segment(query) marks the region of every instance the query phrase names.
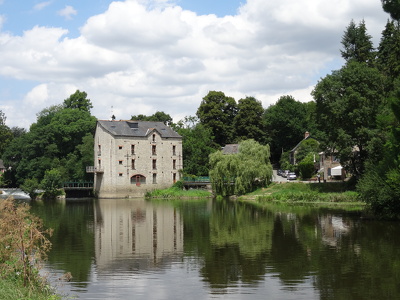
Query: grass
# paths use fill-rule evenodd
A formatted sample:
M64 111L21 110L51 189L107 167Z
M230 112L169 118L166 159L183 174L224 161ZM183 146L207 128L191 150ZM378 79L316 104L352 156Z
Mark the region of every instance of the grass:
M146 194L146 198L200 198L208 198L212 196L211 192L205 190L199 189L194 189L184 190L176 186L167 189L159 190L155 190Z
M364 206L364 203L359 200L358 193L352 190L351 187L346 183L340 182L338 183L272 183L268 188L260 189L252 193L239 197L239 200L244 201L252 200L260 204L267 203L305 204L336 205L347 205Z
M17 300L21 299L28 300L58 300L62 299L62 297L54 293L49 286L44 287L42 286L40 287L24 286L22 280L18 280L7 278L0 278L0 299L5 300Z

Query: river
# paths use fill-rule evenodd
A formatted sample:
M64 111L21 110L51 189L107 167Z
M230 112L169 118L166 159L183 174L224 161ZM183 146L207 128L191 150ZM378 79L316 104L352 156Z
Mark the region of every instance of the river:
M43 271L60 293L74 299L305 299L400 299L400 223L361 219L357 213L302 207L271 206L263 211L243 204L224 201L146 201L142 199L110 199L106 200L76 199L52 203L32 202L32 211L43 219L46 226L55 229L51 239L53 246ZM72 276L71 281L59 280L68 271Z

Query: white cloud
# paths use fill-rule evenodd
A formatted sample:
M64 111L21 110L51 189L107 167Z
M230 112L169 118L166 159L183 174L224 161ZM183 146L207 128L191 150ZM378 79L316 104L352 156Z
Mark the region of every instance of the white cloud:
M66 5L64 9L57 11L58 15L63 16L65 19L70 20L73 18L71 17L77 15L77 12L72 6Z
M93 113L98 118L105 119L111 116L111 105L118 120L139 114L151 114L157 111L164 111L174 117L176 121L187 115L194 115L203 97L211 90L222 91L238 100L246 96L254 96L262 102L265 108L277 101L280 96L290 94L300 101L311 101L310 92L318 79L331 69L340 68L340 39L352 18L357 22L364 18L369 32L377 45L387 17L376 0L335 0L322 2L318 0L283 0L279 1L249 0L238 11L238 15L219 18L214 15L199 16L165 0L152 1L128 0L124 2L113 2L104 13L89 18L81 29L81 36L67 39L68 29L36 26L18 37L0 32L0 75L10 78L39 81L38 87L29 94L30 99L38 98L41 105L57 104L61 102L77 89L86 91L94 106ZM48 98L44 97L44 87L40 84L47 86ZM49 92L49 86L53 87L53 92Z
M51 1L47 1L45 2L41 2L35 5L33 9L36 11L38 11L42 10L46 7L50 5L53 2Z

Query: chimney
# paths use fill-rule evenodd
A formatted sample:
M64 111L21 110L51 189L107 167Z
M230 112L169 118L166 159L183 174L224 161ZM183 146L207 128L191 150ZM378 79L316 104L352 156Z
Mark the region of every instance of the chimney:
M304 135L304 139L307 139L310 135L310 134L307 130Z

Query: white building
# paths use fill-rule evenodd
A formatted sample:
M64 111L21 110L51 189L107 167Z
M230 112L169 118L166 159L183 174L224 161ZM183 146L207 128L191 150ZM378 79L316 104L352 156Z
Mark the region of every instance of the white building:
M94 188L96 195L100 198L114 198L143 196L149 190L167 188L181 178L179 172L182 168L182 137L169 127L161 122L137 121L104 121L98 120L96 128L94 146L94 166L87 171L94 173Z

